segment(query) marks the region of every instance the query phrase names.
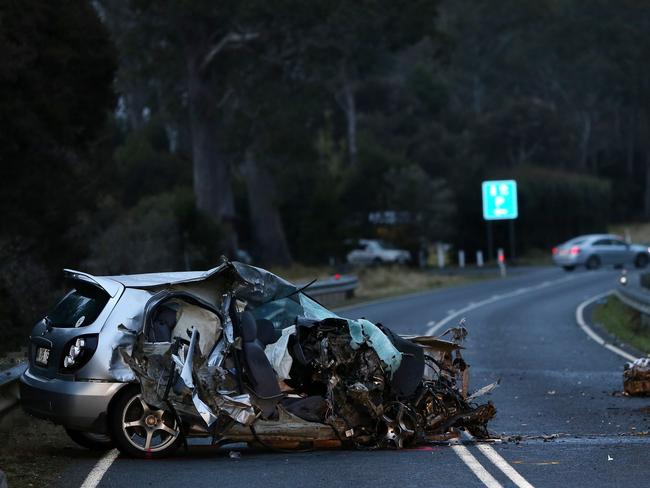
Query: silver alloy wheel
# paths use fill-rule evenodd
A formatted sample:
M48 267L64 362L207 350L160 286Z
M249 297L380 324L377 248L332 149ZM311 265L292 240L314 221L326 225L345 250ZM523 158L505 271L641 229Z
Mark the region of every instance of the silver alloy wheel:
M126 437L135 448L142 451L151 452L161 451L173 444L180 434L180 429L172 414L164 410L154 410L143 401L141 393L130 399L122 413L122 429Z

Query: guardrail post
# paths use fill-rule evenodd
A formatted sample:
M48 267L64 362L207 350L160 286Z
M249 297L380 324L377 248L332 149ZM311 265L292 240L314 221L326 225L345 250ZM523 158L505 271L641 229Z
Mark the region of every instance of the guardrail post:
M476 263L478 267L483 267L484 263L484 260L482 250L477 250L476 253Z
M437 247L437 260L438 266L440 269L444 268L445 260L444 252L442 244L438 244Z
M497 252L498 260L498 264L500 272L501 277L505 277L506 275L506 271L505 256L504 251L502 248L498 248Z
M464 268L465 266L465 251L463 250L459 250L458 253L458 264L460 268Z

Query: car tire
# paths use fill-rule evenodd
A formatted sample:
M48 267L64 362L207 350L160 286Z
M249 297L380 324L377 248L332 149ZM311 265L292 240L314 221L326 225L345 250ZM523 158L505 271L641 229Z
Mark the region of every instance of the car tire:
M565 271L570 272L575 270L575 265L564 265L566 266L562 266Z
M143 458L162 458L170 455L184 442L180 424L178 425L172 413L167 410L158 410L146 404L142 398L139 387L135 384L122 389L113 403L109 412L109 429L116 446L122 453L132 457Z
M114 448L115 445L111 437L107 434L99 434L66 428L65 429L67 435L76 443L82 447L95 451L107 451Z
M372 264L375 266L381 266L383 263L382 259L377 257L373 259Z
M585 264L587 269L592 270L598 269L601 265L601 261L599 257L596 255L591 255L587 260Z
M648 255L644 254L638 254L635 259L634 263L636 268L646 268L650 262L650 258Z

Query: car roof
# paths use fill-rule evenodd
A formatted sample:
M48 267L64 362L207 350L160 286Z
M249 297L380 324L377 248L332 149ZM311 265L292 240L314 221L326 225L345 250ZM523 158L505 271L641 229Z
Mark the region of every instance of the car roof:
M577 236L573 238L572 238L565 242L570 242L580 240L586 241L587 240L591 240L605 238L618 239L622 240L621 236L616 235L612 234L589 234L585 235Z
M170 285L202 281L207 279L223 269L224 265L220 265L206 271L168 272L124 275L95 276L84 272L68 269L64 269L64 273L67 278L79 280L94 283L104 289L113 297L119 290L121 285L128 288L152 288Z
M126 275L118 275L101 277L116 281L127 287L132 287L143 288L154 287L184 283L202 281L208 278L221 269L220 266L206 271L170 272L153 273Z
M67 269L63 270L66 278L91 283L104 289L113 297L124 287L144 289L156 288L179 284L202 282L222 273L226 273L228 278L238 283L238 295L247 300L260 303L297 293L300 289L292 283L264 269L234 261L229 261L224 256L218 266L206 271L174 272L167 272L127 275L95 276L83 272Z

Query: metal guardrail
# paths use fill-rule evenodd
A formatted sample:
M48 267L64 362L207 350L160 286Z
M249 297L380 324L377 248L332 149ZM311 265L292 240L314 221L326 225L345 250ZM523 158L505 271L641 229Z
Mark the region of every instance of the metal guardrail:
M28 365L25 361L5 371L0 371L0 417L6 411L19 402L19 389L18 380L23 373L27 369Z
M334 277L317 281L311 285L305 290L307 294L317 297L321 297L325 295L336 294L344 294L349 297L353 294L359 283L357 276L353 275L342 275L339 277Z
M640 312L645 315L650 316L650 289L641 286L640 279L640 273L631 273L626 276L625 284L619 282L619 284L615 291L615 295L624 303L630 307Z

